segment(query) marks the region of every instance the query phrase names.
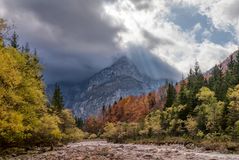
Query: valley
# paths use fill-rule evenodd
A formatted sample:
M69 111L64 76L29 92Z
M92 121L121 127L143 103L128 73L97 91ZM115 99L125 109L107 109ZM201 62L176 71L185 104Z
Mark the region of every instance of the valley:
M239 0L206 0L202 1L180 0L58 0L20 0L0 0L0 160L156 160L239 160L239 15Z

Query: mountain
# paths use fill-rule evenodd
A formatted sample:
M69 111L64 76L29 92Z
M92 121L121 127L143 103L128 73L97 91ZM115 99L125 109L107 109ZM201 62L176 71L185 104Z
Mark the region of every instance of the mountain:
M236 56L239 52L239 50L238 50L234 52L223 61L217 65L220 66L222 69L223 73L227 73L226 72L228 68L228 64L232 61L230 60L234 60L236 57ZM207 79L210 77L213 71L213 68L211 68L211 69L204 73L204 77Z
M73 108L75 115L79 116L84 118L91 114L95 115L101 111L103 105L107 106L111 105L116 101L118 101L121 97L125 97L131 95L140 95L151 91L158 87L162 84L163 80L154 80L145 75L141 74L136 66L126 57L122 57L116 61L113 65L102 70L91 77L87 82L87 84L81 93L75 96Z
M136 122L144 118L150 111L155 109L158 108L163 108L165 104L167 97L167 86L163 85L158 88L152 91L148 94L141 95L137 96L128 96L118 101L112 106L109 114L109 110L104 114L104 118L106 121L113 122L123 121L130 122ZM223 61L217 65L222 67L223 72L224 74L227 70L228 68L228 64L232 61L231 60L236 58L236 56L239 52L239 50L233 53ZM182 83L187 83L187 79L184 80L179 82L175 84L175 88L177 93L179 93L181 86ZM207 79L212 75L213 67L203 74L205 78L206 79Z
M90 115L95 115L101 112L102 107L112 105L116 101L118 101L121 97L141 95L149 92L157 88L166 81L165 79L155 80L146 75L141 72L135 64L130 59L125 56L123 56L116 61L110 66L102 70L95 74L87 80L82 83L76 84L68 84L60 83L65 101L65 105L69 108L74 112L75 116L85 118ZM52 95L52 92L55 86L51 85L47 88L48 95Z

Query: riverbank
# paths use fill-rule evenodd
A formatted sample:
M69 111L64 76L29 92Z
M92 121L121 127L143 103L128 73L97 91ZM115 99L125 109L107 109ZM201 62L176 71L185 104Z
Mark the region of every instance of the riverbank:
M184 145L175 144L169 145L151 145L129 144L119 144L109 143L105 141L85 141L78 143L72 143L62 147L55 148L55 150L37 154L35 153L23 155L15 157L5 157L8 159L17 160L15 159L26 160L59 160L57 159L66 160L133 160L131 159L138 160L144 160L148 159L153 160L183 160L187 159L204 160L212 159L217 160L239 160L239 155L235 154L224 154L216 152L208 151L196 147L193 149L186 148Z

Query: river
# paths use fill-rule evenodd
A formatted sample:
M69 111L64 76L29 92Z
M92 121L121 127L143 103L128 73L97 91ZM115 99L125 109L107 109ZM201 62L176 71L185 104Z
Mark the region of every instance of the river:
M118 144L109 143L105 141L85 141L78 143L72 143L67 145L63 147L57 148L53 151L47 152L41 154L23 155L16 157L10 159L18 159L41 160L239 160L239 155L231 154L223 154L216 152L203 151L203 150L199 148L193 149L188 149L181 145L160 145L162 146L152 145Z

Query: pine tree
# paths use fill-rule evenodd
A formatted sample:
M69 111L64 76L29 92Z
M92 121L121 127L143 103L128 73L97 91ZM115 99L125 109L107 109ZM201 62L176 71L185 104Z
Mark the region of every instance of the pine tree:
M231 88L235 86L237 84L236 81L236 77L235 66L236 62L233 58L233 56L230 57L230 62L228 64L228 68L226 72L225 79L227 87L227 88Z
M64 106L63 98L60 87L58 84L55 84L55 88L54 93L52 99L52 105L54 109L55 110L59 112L63 110Z
M196 62L194 68L194 70L190 69L189 75L188 78L187 88L189 91L188 100L187 104L189 108L190 106L190 111L193 111L196 106L198 105L198 101L197 100L196 95L199 91L205 84L204 77L200 69L199 64L200 63Z
M19 46L18 41L19 37L17 33L16 32L15 30L13 33L13 34L10 39L10 45L14 48L19 49Z
M176 96L176 91L173 84L171 83L168 84L167 95L167 99L165 105L166 108L171 107L173 104L175 100Z
M183 105L187 104L187 92L188 90L186 88L186 83L183 77L182 78L182 79L179 85L180 85L180 90L177 96L177 103L178 105L182 104Z
M33 55L34 54L36 57L38 53L37 51L35 47Z
M28 41L25 45L24 50L25 53L29 53L30 51L30 47Z
M82 118L75 117L76 125L78 128L82 129L84 125L84 122Z
M102 112L103 122L105 120L106 110L106 108L104 104L102 107Z
M216 93L215 94L215 95L217 99L221 101L225 100L226 95L227 91L227 87L225 83L223 74L222 69L222 67L217 65L213 68L212 76L209 79L209 88Z
M20 50L23 54L25 51L25 49L23 45L22 45L20 49Z
M234 68L235 78L235 85L239 84L239 51L237 51L236 55Z

